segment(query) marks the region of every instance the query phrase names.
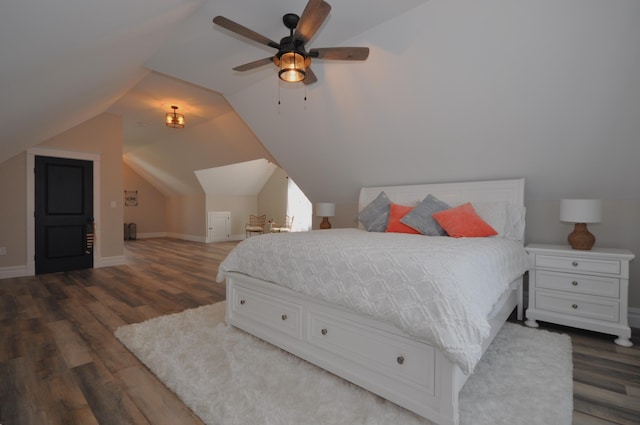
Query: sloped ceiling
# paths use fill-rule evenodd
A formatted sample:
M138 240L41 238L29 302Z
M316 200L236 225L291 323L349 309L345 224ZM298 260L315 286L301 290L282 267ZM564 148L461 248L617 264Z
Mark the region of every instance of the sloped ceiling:
M274 161L269 153L224 98L219 93L170 77L152 71L107 110L123 117L123 159L133 169L167 196L196 194L204 191L203 180L197 178L194 171L265 158L261 161ZM184 128L169 128L164 125L165 112L171 111L171 105L180 105L178 112L185 114L186 124ZM225 181L236 177L232 172ZM257 184L252 181L246 184Z
M320 81L306 88L279 85L271 66L245 74L232 72L231 67L273 54L267 47L255 45L211 24L214 16L223 15L276 40L287 34L280 20L283 13L303 11L305 0L177 0L86 2L79 0L25 0L0 3L0 79L5 97L1 107L0 161L104 111L137 103L126 96L138 96L148 82L170 78L185 84L166 84L169 89L152 94L157 114L165 103L182 100L176 86L190 90L201 88L212 98L205 108L201 100L193 101L194 129L184 144L169 141L178 135L135 141L136 149L125 147L127 158L169 191L191 191L196 180L193 170L270 157L291 176L312 201L353 203L360 185L393 184L525 176L528 199L556 199L568 196L639 199L640 149L640 1L565 0L399 0L392 2L371 2L367 0L331 0L333 11L310 46L369 45L372 55L364 63L314 62L312 66ZM178 155L185 155L191 170L171 171ZM202 164L228 150L228 158L207 166ZM222 94L233 110L224 114ZM130 118L123 121L139 132Z
M197 9L203 2L196 0L142 0L134 2L119 0L104 2L88 2L81 0L64 0L53 2L45 0L9 1L0 3L0 78L3 96L0 119L3 129L0 141L0 162L22 151L105 111L150 71L143 64L172 35L172 30Z
M195 173L206 194L220 195L247 196L258 195L277 167L272 163L263 159L251 161L202 170L197 170Z
M212 17L222 14L277 39L288 34L281 16L288 12L301 13L306 2L302 0L274 0L258 2L250 0L142 0L134 3L117 0L89 3L79 0L61 0L54 3L45 0L5 1L0 6L0 75L6 100L1 107L0 121L5 129L0 137L0 162L59 133L101 113L108 112L122 116L125 162L167 195L186 194L201 190L193 171L261 158L276 162L252 131L229 105L223 95L236 92L262 79L273 80L273 66L244 75L231 71L233 66L275 53L270 49L241 40L235 35L213 25ZM366 0L353 0L345 2L339 15L330 17L332 30L323 35L327 43L335 44L422 2L415 0L401 0L392 6L380 5L369 8ZM160 120L174 103L187 116L188 126L182 130L167 130Z
M292 178L315 201L320 199L341 203L353 202L360 186L525 177L527 200L555 200L565 197L639 200L640 196L640 138L640 26L640 2L627 1L601 2L596 0L542 1L471 0L430 1L347 40L349 45L369 45L372 51L367 62L340 66L323 65L317 73L321 83L310 87L304 101L302 91L281 90L264 80L226 97ZM256 99L272 99L281 97L280 110L256 107Z

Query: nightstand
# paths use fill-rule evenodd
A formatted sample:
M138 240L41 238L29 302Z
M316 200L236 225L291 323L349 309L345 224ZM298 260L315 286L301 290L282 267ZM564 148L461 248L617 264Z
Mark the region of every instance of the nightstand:
M531 258L533 267L529 272L529 295L526 324L531 327L538 327L538 320L610 334L617 335L616 344L626 347L632 346L630 339L631 333L627 318L628 302L629 262L634 258L634 254L627 250L621 249L595 248L587 251L575 250L569 246L557 245L530 244L525 247Z

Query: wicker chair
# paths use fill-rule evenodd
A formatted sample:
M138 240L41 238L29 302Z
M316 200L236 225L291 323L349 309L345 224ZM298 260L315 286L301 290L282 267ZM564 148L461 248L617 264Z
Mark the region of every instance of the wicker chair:
M286 215L285 218L285 223L283 226L279 226L272 224L271 228L271 232L279 233L282 232L291 232L291 230L292 226L294 218L295 217Z
M249 216L249 223L245 224L246 237L248 238L252 233L256 233L263 234L266 221L266 213L260 216L252 215Z

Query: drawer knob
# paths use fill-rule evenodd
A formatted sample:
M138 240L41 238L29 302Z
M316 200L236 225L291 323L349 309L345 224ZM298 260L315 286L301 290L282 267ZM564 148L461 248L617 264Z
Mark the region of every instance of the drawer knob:
M284 313L281 317L283 321L287 320L287 315L285 314Z
M572 281L572 285L575 286L579 285L578 284L578 282L576 281Z
M579 308L578 307L578 305L576 304L572 304L572 308L575 309Z
M323 335L326 335L328 331L326 328L324 328L321 330L321 334Z
M397 363L401 365L403 364L405 360L403 356L398 356L396 360L397 360Z
M576 261L573 261L572 264L572 266L576 267L580 264Z
M244 300L240 300L240 304L243 305L245 304L245 300L243 299Z

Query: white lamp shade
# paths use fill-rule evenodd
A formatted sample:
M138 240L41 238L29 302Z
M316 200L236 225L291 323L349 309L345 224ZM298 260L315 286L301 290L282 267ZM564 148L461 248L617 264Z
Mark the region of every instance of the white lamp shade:
M334 217L335 215L335 204L331 203L317 203L316 206L316 216L321 217Z
M560 209L560 221L578 223L596 223L602 221L602 201L594 199L562 199Z

